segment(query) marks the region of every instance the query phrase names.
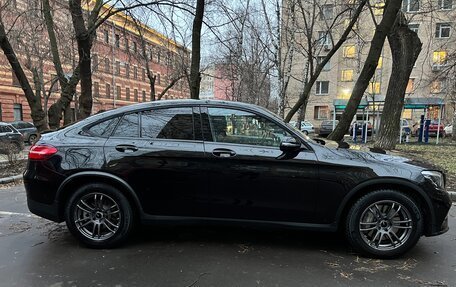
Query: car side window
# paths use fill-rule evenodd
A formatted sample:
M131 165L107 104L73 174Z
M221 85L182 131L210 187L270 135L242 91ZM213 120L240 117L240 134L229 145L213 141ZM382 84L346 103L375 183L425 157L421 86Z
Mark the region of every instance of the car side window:
M263 117L249 112L238 110L222 108L209 108L209 120L212 132L212 135L215 142L220 142L240 144L264 146L279 147L281 143L284 139L292 137L290 133L275 123Z
M102 122L94 125L87 129L87 133L91 136L102 137L109 137L116 126L117 122L119 121L119 117L114 117L116 118L109 119Z
M134 137L139 137L139 117L138 113L131 113L133 114L128 114L124 115L112 136L117 137L129 137L127 138Z
M166 108L150 110L142 113L141 118L141 137L150 138L185 140L194 140L193 108L189 107L183 107L181 108Z

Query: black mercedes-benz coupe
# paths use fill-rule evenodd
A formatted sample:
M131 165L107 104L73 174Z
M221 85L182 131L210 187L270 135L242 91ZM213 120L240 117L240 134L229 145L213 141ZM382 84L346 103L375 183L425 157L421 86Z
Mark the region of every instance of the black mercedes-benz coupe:
M98 114L63 129L43 135L30 151L28 165L24 175L29 209L35 214L57 222L65 221L72 234L88 247L105 248L116 246L127 238L135 223L172 221L187 222L228 222L237 224L270 225L328 231L342 230L355 248L366 255L387 258L399 256L414 246L422 235L434 236L448 231L447 215L451 205L449 195L445 190L445 175L439 170L404 158L347 149L333 148L315 142L265 109L252 105L232 102L180 100L138 104Z

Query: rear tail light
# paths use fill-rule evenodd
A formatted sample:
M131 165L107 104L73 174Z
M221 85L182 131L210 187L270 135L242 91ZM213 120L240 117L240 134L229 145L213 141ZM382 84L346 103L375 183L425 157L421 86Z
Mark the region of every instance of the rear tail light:
M35 145L33 146L32 146L29 152L28 158L31 160L45 160L59 151L54 146L48 145Z

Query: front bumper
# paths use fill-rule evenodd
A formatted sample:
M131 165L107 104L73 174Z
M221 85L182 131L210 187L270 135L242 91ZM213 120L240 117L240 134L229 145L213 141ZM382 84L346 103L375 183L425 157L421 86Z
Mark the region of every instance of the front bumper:
M432 220L424 220L428 223L425 227L425 236L436 236L444 233L449 230L448 219L448 214L451 207L452 203L449 193L444 190L436 189L427 184L425 189L431 201L431 206L434 215Z

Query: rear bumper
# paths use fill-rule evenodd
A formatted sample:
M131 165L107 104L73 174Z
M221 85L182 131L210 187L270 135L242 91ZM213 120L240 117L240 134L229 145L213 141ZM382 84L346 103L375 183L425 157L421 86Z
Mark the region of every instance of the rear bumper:
M62 219L59 213L59 211L58 204L54 203L55 204L44 204L33 200L28 197L27 200L28 207L30 211L34 214L52 221L57 222L59 223L63 221L63 217Z

